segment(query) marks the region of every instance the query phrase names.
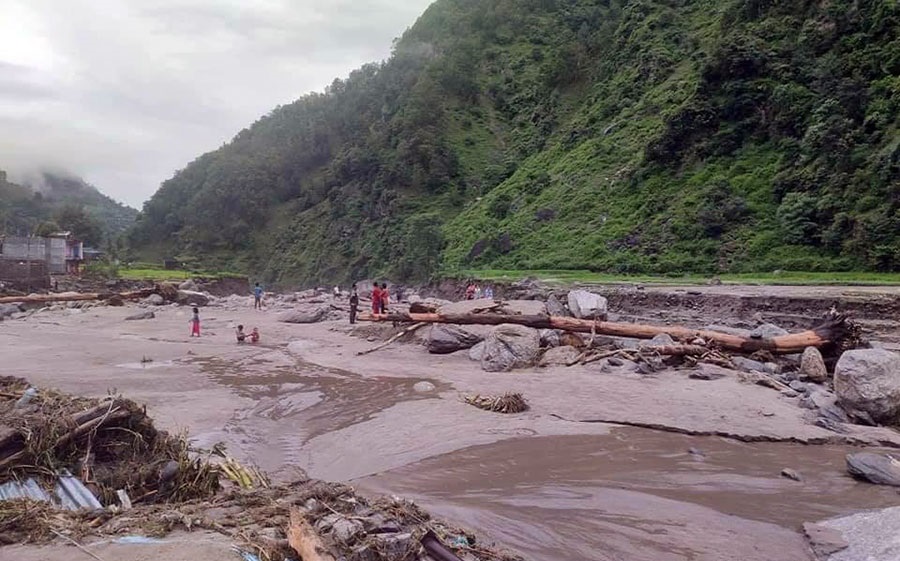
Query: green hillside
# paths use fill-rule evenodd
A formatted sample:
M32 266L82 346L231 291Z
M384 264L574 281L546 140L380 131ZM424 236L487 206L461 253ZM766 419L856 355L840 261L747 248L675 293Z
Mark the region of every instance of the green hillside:
M49 172L43 172L30 179L27 184L21 185L8 180L5 173L0 170L0 235L29 235L47 233L41 230L65 229L73 231L89 244L101 247L121 236L133 226L137 214L136 210L116 202L80 179Z
M325 90L273 110L220 149L200 157L170 179L146 205L129 237L133 248L146 257L185 256L215 267L247 270L280 282L336 281L380 275L412 279L463 269L582 269L620 273L732 273L779 270L900 270L900 75L900 8L895 0L782 1L778 0L438 0L397 43L388 62L364 66Z

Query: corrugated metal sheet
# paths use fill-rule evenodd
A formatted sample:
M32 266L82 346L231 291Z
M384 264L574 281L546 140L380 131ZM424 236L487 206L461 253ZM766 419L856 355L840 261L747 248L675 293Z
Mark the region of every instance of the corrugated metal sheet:
M65 472L59 479L55 487L55 492L60 504L65 508L69 510L77 510L82 508L97 509L102 509L102 506L93 494L84 485L81 481Z
M77 510L85 508L94 510L103 508L95 496L86 488L82 482L67 472L63 472L55 484L54 494L50 495L40 487L34 479L30 478L24 482L12 481L0 485L0 501L25 498L54 504L68 510Z
M26 498L38 501L51 502L51 498L37 483L34 479L29 478L26 482L10 481L0 486L0 500L4 501L7 500Z

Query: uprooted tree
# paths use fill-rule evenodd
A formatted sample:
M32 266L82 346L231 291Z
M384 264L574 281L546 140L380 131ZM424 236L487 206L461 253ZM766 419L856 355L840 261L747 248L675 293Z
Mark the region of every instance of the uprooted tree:
M807 331L769 338L754 338L707 330L699 330L681 326L622 323L546 315L508 315L493 313L437 313L426 313L361 314L358 320L363 321L382 322L437 323L467 325L487 325L516 324L539 329L556 329L572 332L645 339L650 339L658 335L667 334L674 338L690 342L699 339L729 351L749 354L759 351L768 351L774 354L789 354L801 352L808 347L815 347L827 352L839 351L855 344L857 333L856 326L843 315L830 312L822 323Z

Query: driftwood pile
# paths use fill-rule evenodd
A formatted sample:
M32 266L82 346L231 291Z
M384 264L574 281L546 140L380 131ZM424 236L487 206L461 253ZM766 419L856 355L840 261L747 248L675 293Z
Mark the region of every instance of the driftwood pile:
M97 496L104 509L68 511L48 503L24 499L0 501L0 545L25 542L40 543L61 539L77 544L83 538L122 535L164 536L174 530L204 529L225 535L243 550L265 561L301 558L305 561L413 561L429 559L493 561L518 561L522 559L477 542L474 535L434 519L412 503L395 498L370 501L347 486L304 478L288 485L272 486L260 471L243 467L219 446L210 451L189 450L186 439L156 430L143 407L123 398L87 399L43 389L34 392L24 379L0 377L0 484L31 477L48 490L63 469L75 475ZM130 496L129 505L121 504L119 490Z
M0 378L0 482L34 477L48 482L65 470L82 480L103 504L119 504L118 490L124 490L133 504L168 502L210 497L219 489L218 470L212 465L191 456L185 438L157 430L143 407L131 401L120 398L92 399L75 397L49 390L31 391L27 382L19 378Z

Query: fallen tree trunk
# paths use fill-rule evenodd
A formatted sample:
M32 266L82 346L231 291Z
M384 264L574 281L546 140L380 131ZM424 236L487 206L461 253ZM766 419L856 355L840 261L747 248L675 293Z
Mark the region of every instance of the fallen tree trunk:
M335 559L311 525L305 519L296 508L291 508L289 518L289 524L286 532L289 544L294 551L301 556L302 561L334 561Z
M539 329L557 329L566 331L642 339L650 339L661 334L667 334L674 338L689 342L697 338L701 338L726 350L748 354L765 349L775 354L789 354L801 352L808 347L827 349L838 346L851 332L844 316L834 315L812 330L766 339L748 338L716 331L700 330L679 326L663 326L599 321L544 315L505 315L492 313L478 314L403 313L375 314L366 313L359 316L358 321L428 323L442 323L466 325L478 324L483 325L517 324Z
M80 293L34 294L26 296L0 297L0 304L21 303L47 303L77 301L84 301L107 300L114 297L118 297L124 300L133 300L145 298L155 292L155 289L143 289L143 290L120 293Z

